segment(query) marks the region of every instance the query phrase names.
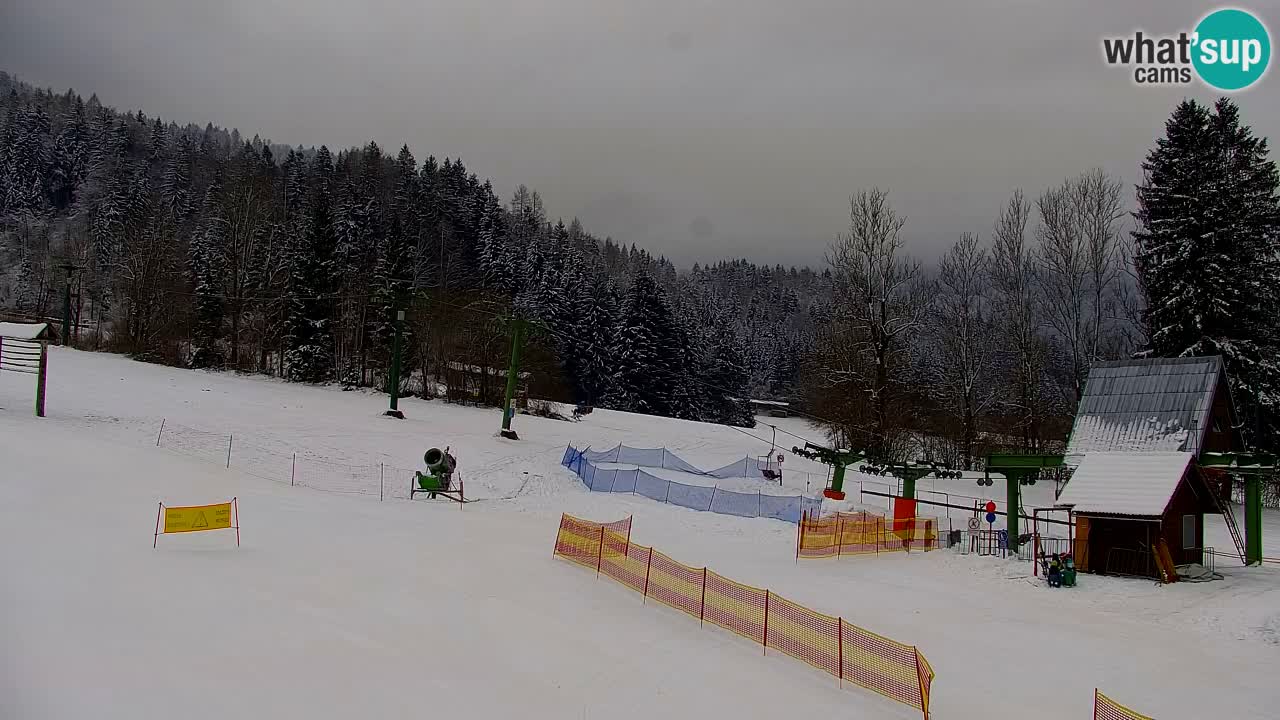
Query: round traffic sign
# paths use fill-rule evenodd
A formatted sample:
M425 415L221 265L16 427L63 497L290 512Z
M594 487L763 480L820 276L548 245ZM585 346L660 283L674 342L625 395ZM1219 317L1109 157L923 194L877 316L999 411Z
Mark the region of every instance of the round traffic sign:
M989 513L994 513L996 510L996 504L992 501L988 501L985 505L985 510Z
M971 517L968 521L968 529L971 531L975 531L979 529L980 523L979 518L975 517Z
M784 462L784 455L780 452L777 456L777 460L780 464Z
M990 524L994 523L996 519L996 515L992 512L988 512L985 517L986 517L986 521Z

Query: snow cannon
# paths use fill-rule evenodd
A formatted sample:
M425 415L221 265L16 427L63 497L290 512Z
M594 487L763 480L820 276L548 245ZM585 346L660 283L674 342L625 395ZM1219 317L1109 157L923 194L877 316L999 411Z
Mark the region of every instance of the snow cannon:
M430 473L434 475L447 477L453 474L456 464L456 460L446 452L436 448L431 448L424 455L424 461Z
M430 498L435 498L437 494L448 495L455 492L452 486L452 479L456 466L456 459L448 452L448 448L442 451L438 448L431 448L422 456L427 467L427 472L418 471L414 474L416 487L411 487L411 496L419 492L426 492ZM460 499L461 495L460 488L456 491Z

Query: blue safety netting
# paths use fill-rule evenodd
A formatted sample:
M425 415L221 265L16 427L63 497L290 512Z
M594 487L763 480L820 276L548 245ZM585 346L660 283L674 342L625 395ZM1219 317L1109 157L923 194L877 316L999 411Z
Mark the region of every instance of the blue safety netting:
M758 468L757 461L749 457L718 470L709 472L700 471L664 449L635 449L619 446L607 451L578 450L569 445L562 458L562 464L577 474L590 490L600 492L633 493L655 500L695 510L746 517L763 517L798 523L804 511L815 513L820 510L821 498L801 496L780 496L729 491L713 487L690 485L663 479L641 469L599 468L595 463L637 464L636 459L651 460L665 464L646 466L680 470L716 477L743 477L734 473Z
M758 493L754 494L741 493L716 489L710 505L710 511L722 514L734 515L744 517L759 517L764 495Z
M741 477L752 478L760 478L762 465L757 459L748 457L715 470L705 471L696 467L665 448L633 448L621 444L608 450L600 451L585 450L581 452L585 460L595 463L629 464L644 467L669 469L721 478Z

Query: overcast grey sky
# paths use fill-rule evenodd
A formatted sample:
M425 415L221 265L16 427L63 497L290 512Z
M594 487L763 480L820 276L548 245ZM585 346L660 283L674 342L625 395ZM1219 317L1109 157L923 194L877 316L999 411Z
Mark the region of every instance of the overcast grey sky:
M1128 201L1143 156L1181 97L1214 98L1204 87L1139 88L1125 70L1104 65L1099 44L1103 35L1188 30L1216 4L1175 1L876 2L797 0L217 0L0 0L0 67L34 84L91 93L119 109L138 109L179 122L212 122L283 143L345 147L375 140L391 153L406 141L417 156L459 156L507 198L519 182L539 190L551 216L579 216L591 231L666 254L682 264L737 255L768 263L816 264L848 218L848 197L861 187L884 186L906 221L910 251L931 258L966 230L988 235L995 215L1015 187L1033 195L1068 176L1098 165L1126 182ZM1237 96L1245 119L1259 133L1280 142L1280 80L1273 69L1258 87ZM1263 18L1276 40L1280 3L1269 1L1241 5Z

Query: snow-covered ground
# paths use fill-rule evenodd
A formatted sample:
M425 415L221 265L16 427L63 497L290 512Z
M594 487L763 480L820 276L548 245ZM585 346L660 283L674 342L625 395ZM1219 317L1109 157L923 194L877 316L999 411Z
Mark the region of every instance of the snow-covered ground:
M1242 568L1219 559L1225 581L1171 586L1083 575L1077 589L1048 590L1023 563L939 552L794 562L794 525L690 511L632 496L591 493L559 463L565 447L665 446L701 468L767 452L771 428L738 429L598 410L579 423L517 416L518 442L497 438L498 412L407 399L404 422L384 418L385 396L145 365L119 357L53 349L46 420L31 416L31 377L0 374L0 718L157 717L384 717L402 713L529 718L787 716L907 718L919 715L867 691L839 687L825 675L717 629L707 629L550 555L560 511L604 521L634 514L634 540L921 648L935 669L934 718L1089 718L1094 687L1155 718L1272 718L1280 696L1272 672L1280 656L1280 567ZM354 471L344 480L313 471L315 488L270 481L294 455L317 468L415 467L432 445L450 445L476 503L465 506L377 497L377 475ZM240 498L243 547L227 532L166 536L150 548L157 502L194 505L234 497ZM966 480L924 481L921 489L977 498L1001 493ZM827 468L787 454L786 471L820 489ZM1267 513L1266 554L1280 556L1280 521ZM763 419L819 442L822 435L797 420ZM1025 504L1047 505L1053 490L1036 485ZM218 449L225 436L234 437L231 470ZM886 480L850 473L852 490ZM1209 540L1225 550L1231 541L1217 524ZM172 436L154 447L162 418Z

